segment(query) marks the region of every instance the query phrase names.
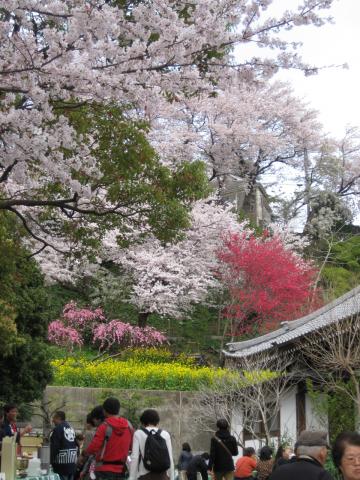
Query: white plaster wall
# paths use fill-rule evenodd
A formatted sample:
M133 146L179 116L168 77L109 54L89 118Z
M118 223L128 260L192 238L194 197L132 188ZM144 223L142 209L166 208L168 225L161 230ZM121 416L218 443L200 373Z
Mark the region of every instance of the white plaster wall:
M241 410L240 408L238 409L234 409L232 413L231 427L231 431L235 438L240 439L240 441L242 441L243 435L243 415ZM238 456L234 457L234 463L241 455L242 457L242 448L239 446L238 448L239 452Z
M281 400L280 405L280 427L281 437L291 441L291 443L295 443L297 435L296 420L296 387L285 394Z
M326 418L321 418L317 415L313 405L313 401L307 393L306 396L305 404L306 418L306 428L309 430L328 430L328 422Z

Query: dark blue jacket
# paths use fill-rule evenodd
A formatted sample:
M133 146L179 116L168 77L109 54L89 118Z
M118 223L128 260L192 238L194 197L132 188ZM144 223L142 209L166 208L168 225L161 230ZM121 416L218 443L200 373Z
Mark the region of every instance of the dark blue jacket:
M0 427L0 443L4 437L10 437L14 436L11 426L7 419L4 419L4 420ZM20 443L20 435L19 431L17 431L16 436L16 442L19 443Z
M56 426L51 433L50 440L50 459L54 472L60 475L72 475L75 473L78 453L78 446L75 440L75 430L65 421Z

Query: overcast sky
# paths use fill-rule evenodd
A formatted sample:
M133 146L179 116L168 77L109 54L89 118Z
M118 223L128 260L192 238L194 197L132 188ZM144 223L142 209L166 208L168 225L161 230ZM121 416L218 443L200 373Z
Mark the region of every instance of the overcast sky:
M275 77L291 84L295 94L307 101L312 108L318 110L320 119L324 127L324 131L337 138L341 138L347 125L360 126L360 0L335 0L331 9L325 11L327 16L332 16L335 22L318 28L310 26L299 27L284 34L289 41L302 41L299 52L305 62L318 67L324 66L348 64L348 69L337 67L320 69L317 75L305 77L303 73L298 71L282 71ZM293 191L297 183L298 173L294 179L294 172L289 171L287 179L281 182L281 186L276 182L275 186L271 187L274 181L274 176L264 177L262 183L267 187L268 193L287 194ZM274 0L269 15L280 15L285 9L292 9L299 4L299 0ZM236 53L240 59L245 45L241 45ZM360 225L360 215L356 216L355 223ZM301 217L297 223L296 228L300 228ZM251 46L247 54L253 50ZM258 50L252 54L259 54Z
M334 18L335 23L326 25L320 28L312 27L302 27L291 32L291 38L303 41L303 46L300 51L304 60L316 66L348 63L349 69L335 68L320 70L318 75L306 77L300 72L282 72L278 78L289 81L292 85L296 94L308 100L313 107L319 111L321 120L326 131L336 136L341 136L347 124L360 126L360 30L359 26L360 16L360 0L337 0L329 11ZM275 0L275 4L284 9L289 8L293 0Z

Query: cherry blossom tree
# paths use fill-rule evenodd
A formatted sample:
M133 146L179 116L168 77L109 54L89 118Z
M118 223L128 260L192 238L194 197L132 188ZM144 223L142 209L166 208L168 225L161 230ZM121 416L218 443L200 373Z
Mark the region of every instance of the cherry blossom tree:
M264 174L275 173L279 175L282 166L301 167L304 148L314 148L321 144L321 127L316 112L312 110L301 100L294 95L289 85L276 82L263 83L251 85L237 84L234 77L234 84L221 91L210 102L207 95L201 95L183 105L179 106L176 112L172 111L172 116L165 121L158 108L154 114L152 124L158 125L153 130L151 139L156 149L162 152L168 161L172 158L174 164L180 158L198 158L204 161L207 166L209 180L213 182L220 190L225 186L228 175L235 176L242 180L245 192L251 192ZM170 137L175 139L170 145L167 139Z
M183 240L176 243L164 244L153 238L144 243L133 246L125 250L120 249L112 238L108 237L105 245L106 257L112 261L121 265L133 278L133 286L129 301L139 309L139 326L145 326L148 316L152 313L180 318L189 313L195 303L204 303L211 289L221 289L221 285L216 275L218 266L216 251L221 244L221 235L224 229L239 233L247 231L246 222L239 223L231 206L225 206L217 203L215 199L211 201L200 201L195 204L191 213L192 223Z
M129 121L143 120L147 110L164 103L170 109L201 93L207 92L210 102L217 89L235 74L240 84L266 79L280 68L301 68L308 74L316 71L298 58L295 45L281 38L280 32L302 25L321 25L327 20L321 13L331 6L332 0L300 0L294 11L287 10L276 19L269 12L272 0L225 0L189 2L164 0L128 3L70 0L8 0L0 12L0 57L0 146L1 152L0 175L0 209L5 209L20 219L39 250L49 246L64 251L64 243L70 240L67 250L86 238L90 245L108 229L126 230L135 225L152 225L151 195L136 197L136 202L131 201L132 194L124 198L122 194L128 185L117 173L116 155L111 160L102 158L97 149L100 142L99 127L84 129L75 124L69 113L99 105L116 105ZM250 43L272 49L272 55L245 56L237 63L232 54L232 46ZM158 175L151 178L154 189L170 173L157 171ZM144 187L148 184L147 171L145 167L140 176ZM189 198L175 187L176 196L185 203ZM161 220L161 207L156 216Z
M270 237L266 232L263 237L247 236L243 234L226 234L224 238L224 244L218 253L218 258L224 264L221 273L222 280L228 289L230 297L230 303L226 308L224 313L232 322L232 335L239 335L251 331L255 328L262 330L275 325L282 321L294 319L319 306L320 299L316 297L317 293L313 288L316 276L316 271L313 265L285 247L278 236Z

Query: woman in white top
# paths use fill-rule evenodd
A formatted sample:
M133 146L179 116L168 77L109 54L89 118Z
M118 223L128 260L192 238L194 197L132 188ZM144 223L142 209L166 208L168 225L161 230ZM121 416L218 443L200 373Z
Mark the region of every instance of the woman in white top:
M145 443L148 436L155 433L159 430L158 426L160 421L159 415L157 411L152 409L148 409L143 412L140 418L143 429L139 429L134 433L131 458L129 480L134 480L138 479L145 480L174 480L174 466L171 441L169 433L164 430L160 430L160 436L165 440L170 460L170 468L162 473L154 473L147 469L144 464L144 457Z

